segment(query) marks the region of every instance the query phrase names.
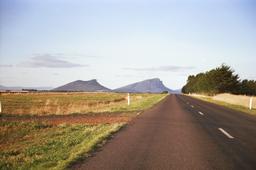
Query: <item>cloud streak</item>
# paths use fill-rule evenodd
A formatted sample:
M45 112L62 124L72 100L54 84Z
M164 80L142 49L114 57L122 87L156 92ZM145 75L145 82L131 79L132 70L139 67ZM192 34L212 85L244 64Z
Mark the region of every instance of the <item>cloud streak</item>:
M176 72L190 70L195 68L196 67L188 66L180 66L169 65L165 66L154 67L142 68L132 68L128 67L122 68L126 70L139 71L155 71L170 72Z
M59 52L61 53L53 53L49 54L47 53L42 55L49 55L54 56L60 58L68 58L72 57L72 58L76 57L87 58L100 58L103 56L92 55L88 55L80 53L63 53ZM37 53L32 54L35 56L41 55L43 54Z
M49 54L38 54L38 55L31 57L29 60L19 64L16 66L23 67L28 67L35 68L39 67L52 68L65 68L82 67L88 67L88 65L79 64L68 61L62 59L58 56Z
M0 64L0 67L4 68L8 68L13 67L13 65L9 64Z

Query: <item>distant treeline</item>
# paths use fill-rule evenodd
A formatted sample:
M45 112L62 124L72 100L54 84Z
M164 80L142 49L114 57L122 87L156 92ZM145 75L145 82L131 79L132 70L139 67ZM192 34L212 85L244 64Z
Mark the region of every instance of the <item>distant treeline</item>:
M256 81L254 80L240 80L238 75L233 72L235 71L231 69L231 67L224 64L221 65L221 66L211 70L204 73L200 73L196 75L191 75L188 77L186 85L182 88L182 92L185 93L198 93L203 94L212 95L220 93L244 94L247 95L256 95Z

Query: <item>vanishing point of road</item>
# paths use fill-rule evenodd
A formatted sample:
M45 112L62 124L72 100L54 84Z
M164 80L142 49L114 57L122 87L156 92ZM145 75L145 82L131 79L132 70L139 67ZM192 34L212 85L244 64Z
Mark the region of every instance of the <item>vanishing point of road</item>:
M177 95L169 95L154 107L146 111L136 118L117 134L99 151L84 161L74 165L72 168L77 169L102 170L159 170L171 169L178 170L203 170L212 169L221 170L232 169L243 170L256 169L256 117L220 106L195 99L187 96Z

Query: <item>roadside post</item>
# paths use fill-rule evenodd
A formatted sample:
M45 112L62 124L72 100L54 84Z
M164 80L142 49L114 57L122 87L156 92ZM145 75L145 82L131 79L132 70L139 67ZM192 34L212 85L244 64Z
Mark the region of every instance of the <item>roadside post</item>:
M130 104L130 93L128 93L127 96L127 103L129 107Z
M252 109L253 97L251 97L249 103L249 109L251 110Z
M2 111L2 105L0 100L0 115Z

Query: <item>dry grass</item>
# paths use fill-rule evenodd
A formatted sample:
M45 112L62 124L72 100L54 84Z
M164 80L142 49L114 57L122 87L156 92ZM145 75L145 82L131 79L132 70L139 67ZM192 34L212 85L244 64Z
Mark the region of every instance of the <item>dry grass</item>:
M19 114L42 115L56 114L58 115L78 113L94 113L128 111L135 111L142 110L150 106L159 101L162 98L166 95L160 94L131 94L131 106L127 108L127 103L126 98L127 94L123 93L81 93L73 92L71 93L24 93L26 94L18 93L11 94L7 93L2 93L0 96L0 100L2 103L2 112L8 114Z
M243 112L248 113L252 115L256 115L256 97L253 97L253 101L252 110L249 110L249 104L250 96L239 95L235 95L224 93L225 94L220 94L213 96L208 96L196 94L194 94L190 95L199 99L220 105L233 109L238 110Z
M249 107L249 102L251 97L250 96L240 95L234 95L225 93L223 94L219 94L217 95L212 97L213 100L215 100L228 103L236 105L244 106L245 107ZM252 108L255 108L256 110L256 97L253 97L253 101Z

